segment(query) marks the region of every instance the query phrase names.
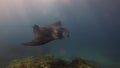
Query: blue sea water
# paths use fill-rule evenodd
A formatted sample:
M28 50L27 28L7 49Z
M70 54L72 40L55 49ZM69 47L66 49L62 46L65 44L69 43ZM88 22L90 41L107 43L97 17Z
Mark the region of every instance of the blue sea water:
M6 18L5 17L3 21L0 17L0 62L1 66L2 66L7 63L7 62L16 58L20 58L30 56L37 56L45 54L50 54L58 56L62 56L67 58L80 57L88 60L94 63L99 67L97 68L120 68L120 41L119 43L120 37L120 16L119 1L105 0L107 1L101 0L67 0L70 1L70 4L65 4L63 5L58 2L57 2L53 5L48 8L44 9L43 8L39 8L39 5L32 4L32 5L27 3L30 2L26 0L23 5L24 8L19 8L18 6L16 10L14 7L12 11L10 7L9 9L9 13L8 13L10 17ZM70 38L65 38L67 39L53 41L43 46L29 47L31 46L24 46L20 43L31 41L34 37L34 35L32 31L32 26L35 24L42 26L51 24L57 21L61 20L64 27L66 27L70 32Z

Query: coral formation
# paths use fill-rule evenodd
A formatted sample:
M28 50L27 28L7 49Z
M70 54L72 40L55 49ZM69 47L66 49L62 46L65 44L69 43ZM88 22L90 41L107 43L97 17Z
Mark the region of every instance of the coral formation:
M30 57L21 59L14 60L6 67L9 68L93 68L93 66L85 61L85 60L78 58L76 58L72 60L67 60L59 58L57 58L53 56L41 56L38 58L34 57Z

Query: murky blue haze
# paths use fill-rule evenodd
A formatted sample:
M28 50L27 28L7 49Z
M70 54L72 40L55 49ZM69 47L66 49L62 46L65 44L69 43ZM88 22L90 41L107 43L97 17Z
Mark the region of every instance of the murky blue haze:
M114 0L83 0L68 0L69 2L70 3L62 4L56 1L55 3L50 6L45 7L44 5L35 4L32 0L24 0L22 6L23 4L22 8L20 7L15 7L14 3L13 5L11 5L6 11L8 12L4 12L3 13L7 13L3 21L2 16L0 16L0 64L1 66L5 64L9 61L16 58L19 58L27 56L37 56L45 54L52 54L54 55L67 57L71 58L80 56L81 57L85 59L89 60L93 62L100 67L97 68L120 68L120 9L119 5L120 1ZM26 46L21 45L21 43L31 41L34 37L34 35L32 31L32 27L35 23L42 26L51 24L59 20L61 20L63 25L70 31L70 38L67 38L63 40L57 40L49 43L43 46L38 46L34 47ZM2 13L2 12L0 12L1 15Z

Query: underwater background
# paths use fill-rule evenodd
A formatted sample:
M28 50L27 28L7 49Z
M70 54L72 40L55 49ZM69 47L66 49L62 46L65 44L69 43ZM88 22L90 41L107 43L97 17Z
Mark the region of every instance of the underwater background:
M0 0L0 64L0 68L5 65L10 61L16 58L20 58L30 56L37 56L46 54L50 54L58 56L62 56L66 58L80 57L88 60L94 63L100 67L97 68L120 68L120 9L119 5L120 1L116 0L59 0L61 1L55 0L5 0ZM53 41L43 46L36 46L34 47L30 46L24 46L20 43L31 41L34 37L34 35L32 31L32 26L35 24L42 26L51 24L57 21L61 20L64 27L68 29L70 32L70 38L65 38L67 39Z

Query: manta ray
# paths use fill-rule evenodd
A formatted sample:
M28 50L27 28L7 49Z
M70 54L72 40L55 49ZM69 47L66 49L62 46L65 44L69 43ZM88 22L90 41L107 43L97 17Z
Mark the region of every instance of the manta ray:
M65 28L63 27L61 21L58 21L54 23L49 25L43 26L36 25L36 24L33 26L34 38L31 42L23 43L23 45L34 46L38 46L46 44L54 40L59 40L63 39L67 37L69 37L69 31Z

